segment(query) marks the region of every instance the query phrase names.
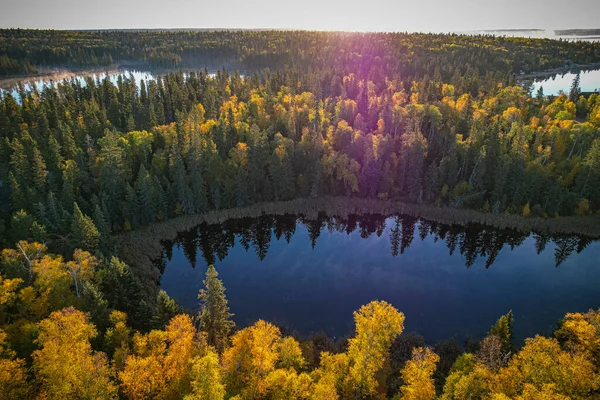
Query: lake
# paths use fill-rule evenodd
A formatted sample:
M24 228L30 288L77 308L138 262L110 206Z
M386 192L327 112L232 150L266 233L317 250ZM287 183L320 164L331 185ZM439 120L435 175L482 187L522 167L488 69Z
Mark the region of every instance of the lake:
M574 79L576 77L576 73L569 72L562 75L558 75L541 81L533 82L533 86L532 95L535 96L540 86L543 87L544 95L559 95L561 91L568 94ZM600 70L589 70L580 72L580 85L583 92L593 92L600 89Z
M510 310L514 312L516 344L535 334L549 335L565 313L600 307L600 243L586 238L563 236L546 237L509 230L499 230L479 225L450 226L417 219L409 216L355 215L347 219L331 218L319 213L319 218L311 219L291 215L231 220L219 225L202 225L190 231L179 234L176 240L164 243L164 257L157 263L162 272L161 287L188 310L198 310L197 296L208 265L214 264L227 290L226 294L236 323L243 327L261 318L303 335L323 331L334 338L353 333L353 311L373 300L387 300L406 315L406 331L420 332L430 344L448 338L483 337L497 318Z
M26 92L34 88L40 92L47 87L55 87L59 83L64 83L72 81L79 83L85 87L87 78L91 77L94 81L99 82L103 81L107 76L113 84L117 83L119 76L123 76L130 77L134 79L138 88L142 80L146 81L155 79L153 73L148 71L127 70L99 73L90 73L82 72L79 74L62 74L28 78L22 78L21 83ZM20 97L18 89L15 83L10 85L10 88L0 88L0 95L4 92L10 92L16 99L20 101ZM14 78L9 81L14 81Z
M34 89L41 91L47 87L55 87L59 83L64 83L73 81L79 83L85 87L87 83L87 79L91 77L95 82L102 82L107 76L112 83L116 85L120 76L123 76L134 80L138 88L140 88L142 80L146 82L156 79L159 75L151 71L129 70L120 70L111 72L97 73L82 72L79 74L62 74L39 77L28 78L24 78L20 81L23 87L26 92ZM10 92L14 98L20 101L20 94L16 82L12 83L16 79L10 79L11 84L0 89L0 98L5 93ZM215 77L216 72L210 72L208 76ZM183 76L185 77L189 74L183 71ZM161 74L166 74L166 71Z
M600 37L596 35L585 36L557 34L554 29L493 29L489 30L477 30L459 31L455 33L470 35L492 35L500 37L519 37L537 39L551 39L556 40L579 41L584 41L593 42L600 41Z

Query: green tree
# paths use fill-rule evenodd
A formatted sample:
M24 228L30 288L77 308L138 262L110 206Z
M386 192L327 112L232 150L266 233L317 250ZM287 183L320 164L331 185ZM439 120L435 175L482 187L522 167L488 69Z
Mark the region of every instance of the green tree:
M208 343L213 346L221 353L226 347L229 335L234 325L231 319L233 315L229 311L225 294L225 289L220 279L218 279L218 274L213 265L210 265L206 273L206 277L203 282L204 288L200 290L198 297L201 301L200 326L200 330L206 332Z
M184 312L183 308L174 300L163 290L160 290L157 296L156 308L153 317L153 327L156 329L163 329L169 322L173 318L177 315Z
M573 80L569 94L569 98L572 102L576 103L578 100L581 94L580 79L580 72L578 72Z
M508 351L512 350L513 326L514 320L513 315L511 310L505 315L501 316L498 320L492 327L487 335L494 335L499 337L502 343L504 350Z
M99 246L100 234L91 218L82 213L77 203L74 203L74 209L73 218L71 226L71 232L73 236L72 244L76 248L80 248L84 250L94 250Z

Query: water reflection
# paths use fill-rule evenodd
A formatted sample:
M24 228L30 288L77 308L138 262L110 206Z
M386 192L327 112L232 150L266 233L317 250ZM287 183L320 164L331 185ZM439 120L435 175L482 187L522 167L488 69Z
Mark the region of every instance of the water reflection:
M179 70L149 71L131 70L126 69L110 72L89 72L83 71L79 74L75 73L67 73L63 75L50 75L42 77L38 77L24 78L18 81L14 79L7 79L7 81L13 83L7 85L0 81L0 85L4 85L5 87L0 86L0 101L8 92L18 102L28 94L35 91L40 93L49 88L54 89L62 85L66 85L84 88L92 84L96 86L101 85L107 78L112 84L120 87L122 83L127 81L133 83L138 90L141 86L142 82L146 84L151 81L156 81L162 75L170 72L178 74ZM187 79L190 75L190 71L181 71L182 79ZM216 72L212 71L207 74L212 78L216 77Z
M203 224L189 231L180 233L174 241L162 241L165 248L164 257L158 261L163 271L166 261L171 259L174 246L181 247L186 258L194 268L197 264L198 249L207 265L213 264L226 258L230 249L236 245L236 237L246 251L252 250L262 262L267 256L273 236L278 240L283 237L288 244L296 232L297 223L303 226L308 230L310 245L314 249L323 230L344 233L349 235L358 229L361 238L366 239L373 234L380 238L386 229L386 224L390 223L389 236L391 255L395 257L402 255L415 239L415 233L422 242L429 236L433 237L434 242L444 241L451 257L457 250L464 259L466 267L471 267L479 257L485 258L485 268L491 267L502 249L506 246L512 250L523 243L528 237L532 236L537 254L545 250L549 242L554 244L554 258L556 267L560 266L571 254L583 251L594 239L582 236L551 235L531 234L508 229L498 229L478 224L456 225L442 224L406 215L388 217L380 214L350 215L346 218L328 216L320 212L317 218L312 219L302 216L289 215L279 216L264 215L258 218L233 219L221 224Z
M372 300L386 300L406 314L406 330L420 332L429 342L454 337L460 340L466 336L481 338L500 315L512 310L515 316L515 338L518 343L536 334L549 335L565 313L583 311L600 306L600 264L600 243L583 237L531 234L473 224L463 226L442 224L405 215L350 215L343 218L319 214L311 217L290 215L237 219L214 225L205 224L179 235L174 241L164 242L164 257L157 263L162 272L160 286L172 297L190 311L198 310L197 296L208 265L214 264L223 280L236 324L245 327L261 318L305 335L322 330L330 336L341 336L351 333L353 328L352 312Z
M558 96L561 92L568 94L577 73L573 72L568 72L563 74L559 74L545 79L537 79L532 82L532 93L534 97L541 86L545 95L549 95ZM594 70L586 70L580 71L580 87L583 92L597 92L600 88L600 69Z

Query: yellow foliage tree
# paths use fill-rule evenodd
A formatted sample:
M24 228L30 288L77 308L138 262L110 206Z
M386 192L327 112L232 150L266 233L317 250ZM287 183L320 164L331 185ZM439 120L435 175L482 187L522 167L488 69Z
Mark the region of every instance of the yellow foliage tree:
M223 367L227 384L234 393L243 392L244 397L254 398L265 395L267 387L264 380L269 373L275 369L275 363L278 358L277 348L281 338L279 329L270 323L260 320L255 324L236 333L232 338L232 346L223 352Z
M339 398L337 390L339 385L346 389L349 372L350 362L347 354L343 353L333 355L328 352L322 352L319 368L313 371L312 375L314 383L312 389L311 400L327 400L331 399L335 400Z
M174 317L170 322L165 331L155 330L145 335L135 334L133 340L134 354L127 356L124 370L119 375L122 390L128 398L133 400L150 399L180 399L190 391L190 376L194 357L198 354L199 350L195 342L195 330L190 317L182 314Z
M73 253L73 260L65 264L67 273L73 278L75 288L77 297L80 297L85 282L92 277L95 269L100 262L88 252L78 249Z
M24 359L15 358L15 354L8 346L6 333L0 329L0 400L20 400L26 398L30 392L30 388L27 382L26 364Z
M568 313L565 318L561 326L554 334L557 339L570 351L574 352L587 354L597 365L600 364L600 311L590 311L586 313Z
M348 356L351 362L350 375L355 391L362 395L370 395L375 393L378 384L375 376L383 367L393 339L403 331L404 315L388 303L381 301L374 301L362 307L359 311L354 313L356 332L355 337L349 340Z
M196 332L191 319L188 315L182 314L172 319L166 329L168 349L164 359L164 371L168 384L168 394L167 398L177 399L181 399L184 393L189 392L190 386L190 377L193 359L199 352L194 340Z
M299 374L292 368L288 369L278 369L274 370L267 375L265 382L269 398L273 400L304 399L309 399L312 380L308 374L304 373Z
M119 378L121 382L121 389L127 399L136 400L165 399L164 394L166 386L166 382L161 361L161 358L153 356L143 357L132 355L127 358L125 367L123 371L119 373Z
M130 336L131 330L128 328L126 323L127 319L127 315L123 312L115 310L111 312L109 319L113 327L108 328L105 334L105 342L111 351L112 355L112 362L114 367L117 371L121 371L124 367L125 359L130 349Z
M24 241L19 241L17 244L16 249L6 249L2 250L2 264L20 276L27 276L29 285L33 282L34 272L34 261L40 258L44 255L47 248L44 244L36 243L31 243Z
M578 215L588 215L589 213L590 208L589 204L589 200L585 199L583 199L578 203L576 213Z
M121 389L126 398L133 400L154 399L165 399L164 395L167 383L163 368L167 337L166 332L158 330L154 330L145 335L135 332L133 339L133 348L134 354L127 356L123 371L118 374L121 385Z
M300 345L294 338L290 337L285 337L279 342L277 346L278 356L277 366L283 368L293 368L297 370L301 368L305 365L305 362Z
M483 364L477 363L473 354L465 353L457 359L452 369L450 374L446 379L442 396L442 400L452 400L473 399L488 398L492 392L491 386L495 378L494 372L490 368Z
M439 356L431 351L429 348L414 348L412 355L412 359L407 362L402 372L402 377L405 384L401 387L402 400L429 400L435 398L436 393L434 381L431 374L435 373L436 365L439 361Z
M116 386L111 380L112 373L108 365L106 354L99 352L95 352L91 350L90 340L96 336L97 332L84 313L70 307L53 313L47 318L38 323L40 332L38 342L41 348L33 353L33 363L37 380L40 385L42 396L49 399L65 399L69 398L86 399L111 399L116 398L117 390Z
M184 400L223 400L226 392L225 387L221 380L221 377L218 354L210 349L204 357L196 357L193 361L192 374L192 393L184 397Z
M537 336L532 339L526 339L526 345L510 361L507 367L500 370L497 379L497 391L505 394L510 397L521 395L524 391L526 385L531 385L537 390L542 390L544 385L555 384L556 391L573 399L589 398L590 394L599 388L600 382L595 372L594 366L585 353L577 353L567 352L561 349L556 339Z

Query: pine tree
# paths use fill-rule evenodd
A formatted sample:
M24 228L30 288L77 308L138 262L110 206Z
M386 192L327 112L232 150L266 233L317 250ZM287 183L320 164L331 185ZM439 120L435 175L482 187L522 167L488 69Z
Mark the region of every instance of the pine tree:
M513 324L513 315L511 310L507 314L500 317L496 323L492 327L488 334L488 336L494 335L499 337L502 343L503 350L508 351L512 350Z
M110 226L106 219L101 207L96 203L94 210L93 217L93 221L99 232L102 237L110 235Z
M99 243L100 234L93 222L91 218L82 213L77 203L74 203L74 213L71 228L71 232L73 236L73 244L75 248L80 248L84 250L93 250L97 248Z
M574 79L569 93L569 97L571 101L576 102L579 98L581 94L580 79L580 73L578 72Z
M141 224L144 225L154 221L156 204L154 203L153 194L152 179L143 164L140 167L137 179L135 183L135 190L139 209L136 210Z
M196 213L202 213L207 211L208 200L206 194L206 189L203 177L201 171L198 169L194 169L188 176L189 185L193 202L193 208Z
M206 278L203 282L205 289L201 289L198 298L201 300L202 306L200 317L200 330L208 333L208 343L213 346L221 353L226 346L229 334L234 326L234 322L230 319L233 315L229 311L223 285L214 266L210 265L206 274Z
M154 314L152 323L155 329L163 329L169 322L172 319L179 314L182 314L184 311L182 307L174 300L163 290L160 290L158 296L157 294L156 310Z
M536 94L536 97L539 101L543 101L544 99L544 93L543 86L540 86Z

